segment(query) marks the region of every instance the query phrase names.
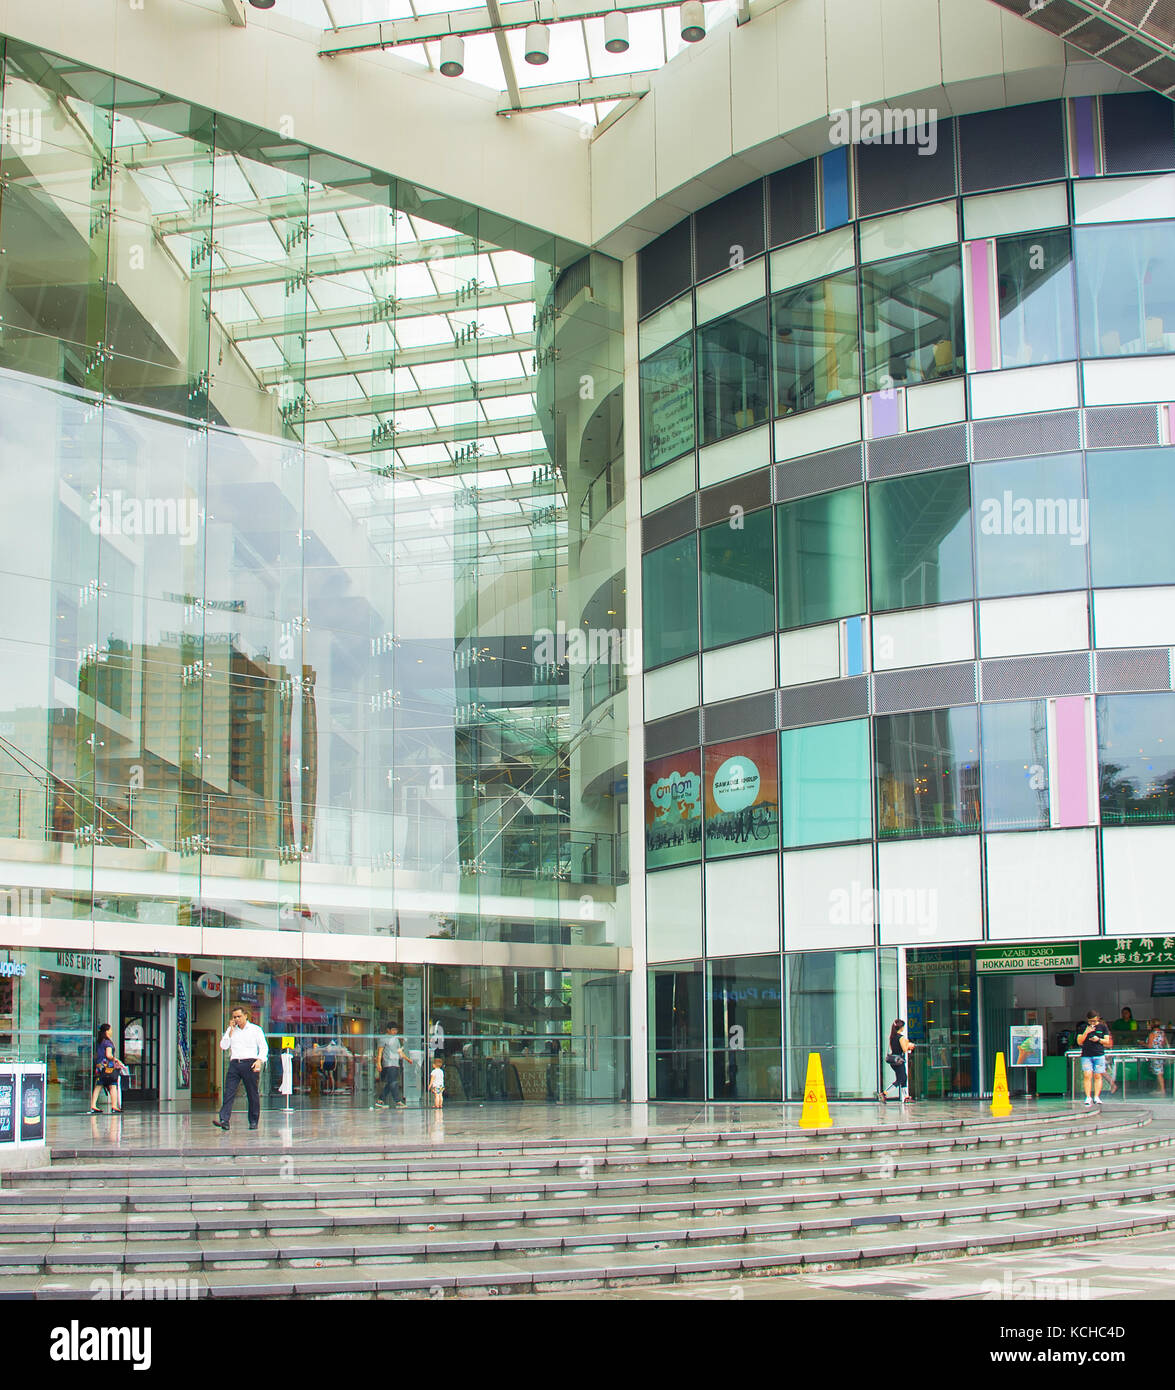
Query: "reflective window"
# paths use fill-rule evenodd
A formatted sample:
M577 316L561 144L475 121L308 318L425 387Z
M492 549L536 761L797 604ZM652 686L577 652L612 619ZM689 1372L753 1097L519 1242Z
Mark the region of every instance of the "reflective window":
M705 1022L702 966L699 961L686 964L649 970L650 1098L662 1100L705 1098Z
M1048 828L1050 823L1049 804L1046 701L1035 700L983 705L981 710L984 826L989 831Z
M1175 548L1172 544L1171 518L1175 513L1175 448L1091 452L1087 456L1087 481L1090 505L1090 542L1092 582L1095 587L1126 586L1175 583Z
M859 486L797 500L777 508L779 627L787 629L858 614L865 610L863 492Z
M1077 274L1081 353L1087 359L1175 351L1175 222L1155 222L1074 227L1073 233Z
M1075 359L1076 354L1075 300L1070 235L1068 230L1031 233L998 239L996 245L1000 331L1001 361L1004 368Z
M1086 559L1089 537L1089 504L1084 492L1081 459L1076 454L978 465L972 471L973 511L979 596L990 597L1085 588L1087 583Z
M875 960L873 951L800 952L785 956L788 1097L796 1100L803 1096L810 1052L818 1052L829 1098L849 1099L872 1096L876 1093L879 1057L878 997Z
M779 955L714 959L707 964L707 989L711 1019L711 1060L710 1097L716 1100L781 1100L783 1087L781 1046L782 992L780 959Z
M765 734L707 747L705 751L705 846L708 859L778 849L779 805L776 735Z
M1175 693L1108 695L1096 700L1101 818L1103 826L1165 823L1175 822Z
M871 779L868 720L858 720L787 730L781 734L781 803L785 848L865 840L871 837Z
M700 750L692 750L648 761L645 765L646 866L651 869L698 861L701 857L703 804Z
M965 707L882 716L875 720L878 833L880 838L915 837L976 830L979 824L980 786L976 707Z
M703 446L767 421L770 411L770 354L767 330L767 305L764 301L698 328L698 350L700 442Z
M644 665L650 668L696 653L698 649L697 537L691 534L643 556L644 596Z
M957 247L897 258L861 269L866 390L871 391L890 385L907 386L951 376L963 371L963 304L960 253Z
M878 611L969 599L972 595L972 575L968 469L963 467L876 482L869 486L870 557L873 608Z
M737 517L741 524L723 522L701 531L702 640L704 649L759 636L775 627L773 524L771 508Z
M772 325L774 349L776 413L784 416L860 393L858 306L856 273L847 273L779 293L772 299Z
M692 450L695 444L694 359L692 335L687 334L640 362L642 436L642 470L648 472Z

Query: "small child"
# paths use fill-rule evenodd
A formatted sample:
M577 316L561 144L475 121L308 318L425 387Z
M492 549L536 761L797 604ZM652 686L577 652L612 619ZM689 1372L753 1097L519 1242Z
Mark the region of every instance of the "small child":
M428 1087L434 1098L434 1109L443 1109L444 1075L441 1059L438 1055L434 1060Z

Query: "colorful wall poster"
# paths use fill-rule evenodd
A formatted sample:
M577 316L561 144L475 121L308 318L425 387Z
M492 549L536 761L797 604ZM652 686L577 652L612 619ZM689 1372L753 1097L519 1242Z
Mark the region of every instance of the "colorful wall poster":
M777 850L779 839L779 806L777 744L775 734L764 734L710 746L705 751L705 845L707 858Z
M696 749L650 761L645 764L645 798L646 866L651 869L699 861L701 854L702 828L702 788L700 751Z

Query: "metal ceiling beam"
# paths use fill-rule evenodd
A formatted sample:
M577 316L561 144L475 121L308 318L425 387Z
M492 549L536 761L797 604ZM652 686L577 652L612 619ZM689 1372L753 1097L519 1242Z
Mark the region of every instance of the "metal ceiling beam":
M211 230L215 227L240 226L267 221L283 220L296 221L328 213L372 208L370 200L335 190L315 189L312 194L307 191L237 204L216 197L210 205L199 210L164 215L155 219L154 226L160 235L190 235Z
M1175 0L1154 0L1149 6L1133 0L992 0L996 4L1090 56L1169 97L1175 97Z
M235 27L246 27L246 20L245 7L242 0L221 0L229 23Z
M410 367L473 360L483 356L492 356L515 352L525 353L534 351L535 341L533 333L514 335L488 335L460 345L443 343L431 346L353 355L306 362L304 367L299 363L297 369L299 380L309 381L353 374L360 375L403 367ZM262 386L280 385L290 379L290 367L268 367L254 370Z
M520 110L521 99L512 56L503 26L500 8L496 0L485 0L485 8L492 27L507 89L507 97L511 104L510 110Z
M346 454L361 454L375 451L388 453L390 462L391 450L396 450L447 444L465 445L484 441L495 436L506 436L531 432L539 428L539 422L533 413L524 416L501 420L472 422L466 425L398 432L381 447L372 445L370 435L340 440L336 448ZM460 433L464 430L473 432L463 439ZM493 455L487 461L494 462Z
M279 316L252 321L228 321L218 314L218 319L235 342L264 338L280 338L366 325L381 320L393 324L398 320L423 317L438 317L461 312L475 313L482 309L534 303L528 294L521 294L505 289L491 288L464 299L452 294L411 298L395 301L387 307L385 316L376 318L382 306L379 302L370 301L340 309L308 312L303 316Z
M318 52L323 55L387 48L438 40L450 34L468 36L524 27L531 23L555 24L569 21L602 18L616 9L630 13L678 8L677 3L668 4L663 0L617 0L613 3L603 3L599 0L506 0L494 4L498 19L491 18L487 5L417 18L350 25L324 35Z
M504 114L511 110L543 110L604 101L625 100L641 97L650 89L650 75L637 73L529 87L521 95L520 104L510 106L504 103L499 106L498 114Z
M301 269L313 279L373 270L394 269L399 266L430 263L486 254L471 237L452 237L433 241L396 243L343 253L308 257ZM230 270L213 272L212 291L246 289L252 286L281 282L289 278L290 270L286 265L266 262Z
M386 393L371 397L366 400L353 398L338 402L327 402L307 410L301 418L306 422L339 419L358 414L392 414L430 406L476 404L483 400L532 395L537 387L537 376L522 376L499 382L488 383L477 388L436 388L413 392Z

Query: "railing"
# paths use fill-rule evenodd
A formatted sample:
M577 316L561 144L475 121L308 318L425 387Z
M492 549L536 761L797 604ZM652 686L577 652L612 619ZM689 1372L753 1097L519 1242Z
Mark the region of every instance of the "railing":
M611 509L622 501L625 495L625 488L622 457L609 462L588 486L580 509L581 521L581 535L586 535Z
M610 661L593 664L586 669L582 682L583 718L587 717L595 708L609 698L619 693L625 686L624 666Z

